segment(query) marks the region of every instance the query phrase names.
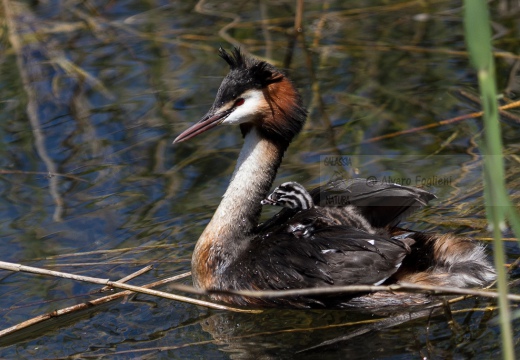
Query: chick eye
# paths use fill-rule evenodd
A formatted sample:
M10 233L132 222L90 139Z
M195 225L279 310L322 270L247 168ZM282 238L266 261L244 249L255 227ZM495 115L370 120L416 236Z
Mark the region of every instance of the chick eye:
M236 100L234 104L234 107L237 107L243 105L245 101L243 98L240 98Z

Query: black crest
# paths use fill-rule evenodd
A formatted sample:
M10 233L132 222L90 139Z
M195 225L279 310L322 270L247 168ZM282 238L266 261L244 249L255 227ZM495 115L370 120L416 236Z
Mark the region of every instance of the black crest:
M219 49L219 56L225 60L229 65L231 70L238 69L244 69L247 67L246 63L246 59L243 55L240 50L240 48L235 47L232 52L233 53L228 53L226 50L221 47Z
M261 61L245 55L240 51L240 48L236 47L231 52L228 52L221 47L219 50L219 56L223 58L228 64L232 73L234 73L243 79L248 78L249 84L253 87L264 87L272 83L282 80L283 76L277 69L265 61Z

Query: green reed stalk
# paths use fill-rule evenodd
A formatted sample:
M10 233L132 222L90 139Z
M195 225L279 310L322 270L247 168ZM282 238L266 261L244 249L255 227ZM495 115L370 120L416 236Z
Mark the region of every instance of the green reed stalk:
M494 259L498 277L497 282L499 297L499 312L501 331L503 359L514 359L514 349L510 316L510 306L507 297L508 291L507 274L505 268L505 251L502 239L501 229L506 229L506 215L512 214L510 208L510 202L506 190L505 181L504 162L502 152L502 142L497 101L494 61L492 54L490 22L488 6L486 0L464 0L465 11L464 16L465 34L471 60L478 73L478 78L484 115L484 142L482 148L484 156L484 194L488 221L494 237Z

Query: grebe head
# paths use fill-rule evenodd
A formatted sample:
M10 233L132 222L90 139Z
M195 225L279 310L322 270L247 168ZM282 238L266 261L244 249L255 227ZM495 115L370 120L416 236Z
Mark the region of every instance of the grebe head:
M244 136L254 125L265 138L288 144L301 129L306 117L306 111L303 107L299 94L289 79L280 71L273 66L264 61L260 61L242 54L237 47L230 54L220 47L219 54L230 66L230 71L222 82L218 91L213 105L202 119L179 135L174 141L174 143L185 141L219 125L233 125L240 124Z
M261 201L261 205L267 205L280 206L292 209L305 210L314 207L314 203L312 198L305 188L297 182L285 182L279 186L265 199Z

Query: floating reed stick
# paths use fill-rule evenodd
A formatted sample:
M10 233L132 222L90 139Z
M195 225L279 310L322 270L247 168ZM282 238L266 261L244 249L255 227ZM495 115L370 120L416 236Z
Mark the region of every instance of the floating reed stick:
M82 310L106 303L132 294L134 292L128 291L123 291L90 301L53 311L53 312L41 315L35 317L0 331L0 338L14 333L21 330L40 323L55 317L61 316ZM171 277L152 283L142 286L145 288L151 288L155 287L190 276L191 272L186 273ZM149 266L118 281L120 282L124 282L126 278L130 277L135 278L136 274L140 274L151 269L153 267Z
M65 278L107 286L160 297L183 302L220 310L227 310L236 312L257 313L261 312L261 310L249 310L230 307L223 305L201 300L186 297L165 292L154 290L143 287L131 285L106 279L97 278L55 271L39 268L27 266L19 264L0 261L0 268L17 272L25 272L51 276ZM189 286L176 284L176 289L196 294L203 295L207 293Z
M206 291L182 284L177 284L173 285L176 290L199 295L223 294L244 296L260 298L268 298L333 294L388 291L386 292L410 292L441 295L466 295L477 296L487 298L499 298L498 292L488 290L463 288L440 286L434 286L402 283L384 286L366 285L356 285L310 288L286 290L266 290L262 291L250 290L210 290ZM125 284L120 281L112 281L105 279L84 276L38 268L0 261L0 269L25 272L74 279L79 281L95 283L115 288L119 288L132 291L161 297L211 308L241 312L262 312L259 310L250 310L234 308L218 304L177 295L160 291L153 290L138 286ZM512 294L508 294L507 298L512 301L520 301L520 295Z

